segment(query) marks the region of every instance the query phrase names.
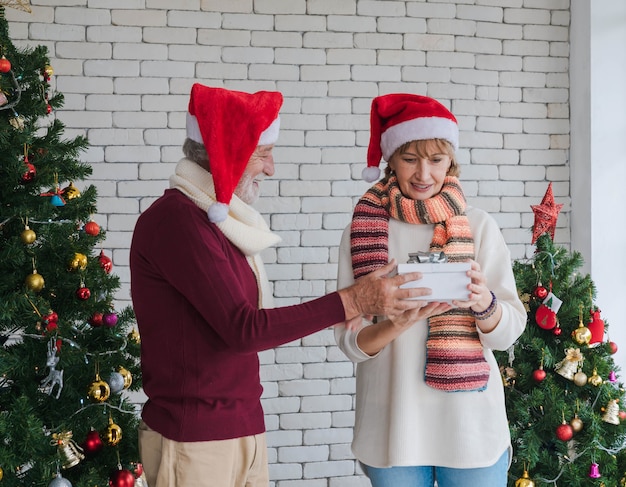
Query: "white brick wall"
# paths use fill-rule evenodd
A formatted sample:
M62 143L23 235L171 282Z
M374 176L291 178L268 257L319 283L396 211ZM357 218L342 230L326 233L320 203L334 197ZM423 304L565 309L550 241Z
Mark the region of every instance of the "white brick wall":
M369 108L372 97L394 91L411 91L438 98L458 116L461 132L462 179L471 203L494 214L516 259L532 252L529 242L533 216L530 205L538 203L552 180L556 198L564 204L555 239L561 244L569 243L569 0L382 0L177 0L31 0L33 14L7 9L6 15L16 45L48 45L54 70L53 85L67 97L64 109L56 114L67 125L67 136L86 135L92 145L83 158L95 168L91 180L99 189L97 221L109 232L105 246L124 285L117 296L120 305L129 304L128 248L136 216L161 194L181 152L188 93L193 81L247 91L280 90L285 95L281 134L276 151L276 176L265 183L258 207L284 241L263 254L280 306L312 299L335 289L337 246L353 205L368 185L360 180L368 142ZM331 329L261 354L272 483L274 487L353 487L369 485L349 451L353 421L354 368L335 346Z

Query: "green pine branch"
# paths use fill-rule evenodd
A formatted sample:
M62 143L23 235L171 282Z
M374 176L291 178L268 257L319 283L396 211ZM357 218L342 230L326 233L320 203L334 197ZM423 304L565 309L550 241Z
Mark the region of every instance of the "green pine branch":
M578 340L585 335L575 333L591 322L591 311L595 309L596 289L590 276L581 274L580 269L584 262L580 254L555 245L548 234L544 234L536 241L536 252L528 261L516 261L513 266L518 291L528 307L526 330L511 350L496 353L503 375L508 416L514 451L514 456L509 474L509 485L513 487L526 469L537 487L561 485L573 486L618 485L626 475L626 427L621 423L618 410L610 414L610 402L615 400L624 405L624 391L619 376L619 370L612 358L610 345L604 342L591 346ZM537 296L540 286L563 301L556 316L558 327L545 329L538 325L536 314L545 299ZM582 421L583 426L568 442L558 438L557 428L564 422L569 425L576 423L574 419ZM566 358L577 349L583 360L569 363L575 365L573 378L565 377L560 372L565 372L568 364ZM602 478L590 478L591 466L597 463ZM537 383L534 373L542 366L546 373L545 379ZM616 375L616 381L610 382L611 372ZM605 321L605 336L609 325ZM618 425L607 422L617 420Z
M120 287L120 278L102 265L99 259L106 233L88 234L83 226L97 214L97 189L84 181L91 175L91 166L79 160L88 145L86 137L65 138L63 123L54 117L54 111L62 107L64 95L51 93L48 77L51 72L45 46L19 49L11 43L7 21L0 14L0 48L11 64L11 72L0 74L0 88L9 102L0 107L0 281L0 437L0 463L3 487L48 487L60 468L64 478L75 487L107 486L110 473L120 465L130 469L138 461L137 442L138 412L126 393L142 388L139 361L140 345L133 331L134 315L131 308L114 309L115 293ZM78 453L85 440L95 430L104 445L100 451L86 451L83 459ZM86 289L91 293L80 300L77 291ZM42 278L29 281L35 271Z

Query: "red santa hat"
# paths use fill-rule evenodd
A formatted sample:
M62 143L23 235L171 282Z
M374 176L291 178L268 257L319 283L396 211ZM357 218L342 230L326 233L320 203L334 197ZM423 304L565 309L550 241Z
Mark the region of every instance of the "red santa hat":
M363 171L362 178L372 183L380 177L379 163L382 157L387 162L396 150L405 143L417 140L442 139L449 141L456 151L458 147L458 126L456 118L447 108L437 101L428 97L412 94L397 93L375 97L372 103L370 122L370 139L367 157L367 166Z
M205 146L214 183L217 202L208 209L209 219L214 222L225 221L233 193L243 174L251 156L258 145L269 145L277 142L280 126L279 111L284 100L280 92L260 91L253 94L221 88L213 88L196 83L192 86L187 116L187 137Z

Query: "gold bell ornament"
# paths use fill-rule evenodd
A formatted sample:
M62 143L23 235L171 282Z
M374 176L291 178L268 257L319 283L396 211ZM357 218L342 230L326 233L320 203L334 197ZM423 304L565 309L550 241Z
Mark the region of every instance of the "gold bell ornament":
M12 127L16 130L20 131L20 132L24 130L26 120L24 116L20 114L16 114L16 116L9 119L9 122Z
M521 478L517 479L515 483L515 487L535 487L535 485L534 481L530 478L528 473L526 469L525 469Z
M118 445L122 438L122 430L120 426L114 423L112 418L110 415L109 419L109 423L107 427L105 435L104 435L106 443L110 446L114 446Z
M620 425L619 410L619 399L611 399L604 410L604 413L602 417L602 421L615 425Z
M59 455L61 459L63 469L67 469L76 465L85 458L85 456L82 448L72 440L72 431L66 431L59 433L54 433L51 441L51 445L58 446Z
M565 350L566 356L563 360L559 362L555 365L555 369L558 374L569 380L573 380L576 373L578 369L579 362L583 360L583 356L579 349L569 348Z

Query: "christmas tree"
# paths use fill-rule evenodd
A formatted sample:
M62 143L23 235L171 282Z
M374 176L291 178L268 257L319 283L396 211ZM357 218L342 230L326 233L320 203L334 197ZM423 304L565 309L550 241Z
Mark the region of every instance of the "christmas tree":
M64 124L53 113L63 104L63 96L53 91L53 72L45 47L17 49L11 42L3 5L25 9L24 1L0 0L0 439L0 484L4 487L22 486L61 487L105 486L122 487L144 485L137 450L138 414L126 391L140 389L139 338L133 327L134 316L130 308L115 310L114 293L120 286L119 279L112 270L112 260L101 247L106 235L95 220L97 195L92 184L81 190L75 184L91 175L91 167L77 159L88 144L86 138L64 139Z
M623 486L626 482L626 431L622 421L625 417L620 407L625 404L623 388L612 355L618 348L607 338L608 323L602 319L599 307L595 304L596 290L590 276L579 274L584 261L580 254L555 245L553 241L557 217L562 205L555 204L550 184L541 204L532 206L535 216L532 242L537 248L531 259L513 263L517 287L528 313L526 331L509 351L496 353L503 379L514 455L509 475L509 487L568 486Z

